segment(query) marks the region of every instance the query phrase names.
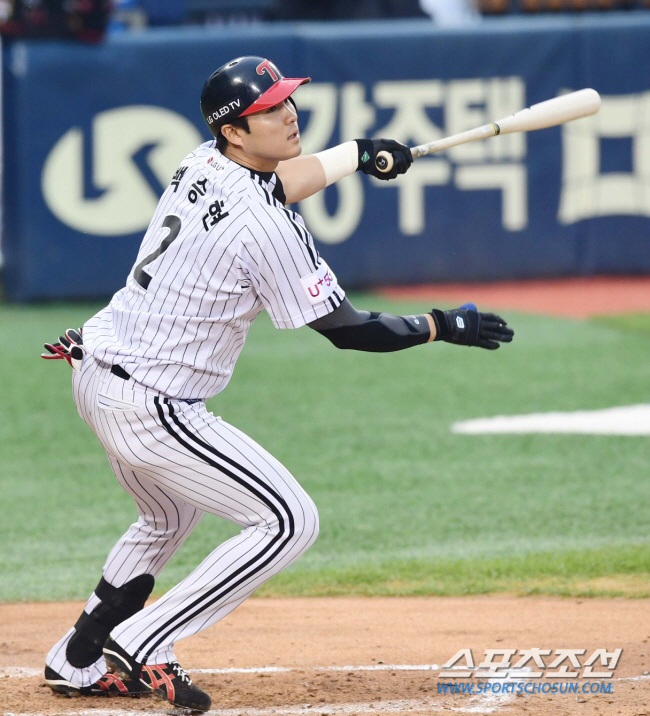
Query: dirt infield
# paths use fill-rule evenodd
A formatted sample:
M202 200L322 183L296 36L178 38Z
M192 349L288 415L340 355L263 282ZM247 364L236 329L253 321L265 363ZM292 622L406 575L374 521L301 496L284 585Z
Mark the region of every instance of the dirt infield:
M650 277L593 277L547 280L509 281L487 284L430 284L418 286L386 288L379 292L388 298L434 302L438 301L461 304L471 301L477 304L481 310L506 310L581 318L599 315L650 311Z
M650 600L552 598L489 596L485 597L250 599L221 623L177 645L177 658L193 673L193 679L213 696L214 713L236 716L269 716L287 714L481 713L572 716L576 714L640 716L650 714L650 619ZM52 643L75 621L82 606L78 603L0 605L0 691L3 714L22 714L120 716L134 712L171 713L164 703L149 697L141 700L93 697L68 698L53 695L41 679L44 655ZM582 667L597 648L624 649L612 680L562 679L558 682L575 684L579 693L503 693L502 680L463 679L460 683L490 683L490 692L477 695L439 693L438 685L452 681L439 678L440 667L462 648L471 649L476 665L484 659L484 649L528 649L536 647L551 650L544 663L548 667L558 649L586 649L579 659ZM590 693L590 686L611 680L611 693ZM529 690L554 680L525 679ZM513 690L522 679L512 674Z
M650 599L594 599L489 596L479 597L251 599L217 625L177 645L178 660L213 698L213 712L229 716L280 716L460 713L542 716L650 716ZM137 700L82 697L71 699L53 695L42 680L45 653L78 617L82 603L0 605L0 714L42 714L46 716L121 716L132 713L170 714L175 712L153 698ZM382 294L396 298L457 302L474 301L484 308L526 311L582 318L601 313L650 311L650 279L629 278L419 287L383 290ZM516 649L513 665L524 649L550 649L543 659L548 668L558 649L585 649L579 660L582 666L597 649L624 650L611 679L599 679L575 678L527 678L521 673L490 680L440 678L441 666L461 649L470 649L478 666L486 649ZM475 694L440 692L443 686L452 683L467 687L473 683ZM607 685L610 693L592 693L590 687ZM545 693L542 687L555 685L561 693ZM491 690L476 694L478 684L489 685ZM606 670L596 661L595 671Z

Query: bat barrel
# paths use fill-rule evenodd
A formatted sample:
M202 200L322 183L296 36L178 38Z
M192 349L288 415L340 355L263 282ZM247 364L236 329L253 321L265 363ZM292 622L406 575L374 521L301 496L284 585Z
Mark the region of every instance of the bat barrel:
M530 131L558 125L573 120L595 114L600 109L601 101L599 94L593 89L587 88L541 102L495 122L425 144L411 148L412 156L416 158L466 143L502 134L520 131ZM379 152L375 166L382 172L388 172L392 167L392 158L388 152Z
M600 95L593 89L588 88L556 97L531 106L505 118L496 121L501 133L507 133L519 131L530 131L553 126L594 114L599 110L601 103Z

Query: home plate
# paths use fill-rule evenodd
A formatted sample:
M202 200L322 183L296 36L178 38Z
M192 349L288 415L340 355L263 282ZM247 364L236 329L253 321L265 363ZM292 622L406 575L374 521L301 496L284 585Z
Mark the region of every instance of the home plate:
M621 435L631 436L640 435L650 435L650 403L589 411L533 413L524 415L498 416L457 422L452 425L452 433L481 434L512 433L516 434L545 433L568 434Z

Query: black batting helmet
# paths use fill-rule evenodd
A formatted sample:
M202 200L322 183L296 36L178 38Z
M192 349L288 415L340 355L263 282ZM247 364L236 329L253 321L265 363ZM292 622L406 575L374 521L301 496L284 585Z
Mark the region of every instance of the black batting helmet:
M311 78L285 78L276 66L266 58L252 56L246 56L232 60L213 73L206 82L201 93L201 111L210 130L215 137L220 136L220 128L236 117L245 116L271 107L287 99L298 86L309 82Z

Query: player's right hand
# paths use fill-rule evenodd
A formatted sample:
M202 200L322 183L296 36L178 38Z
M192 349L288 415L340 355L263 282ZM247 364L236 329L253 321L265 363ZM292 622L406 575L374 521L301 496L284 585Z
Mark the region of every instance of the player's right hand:
M479 312L474 304L466 304L457 309L446 311L435 309L431 311L436 327L436 336L434 340L441 340L459 345L476 346L490 350L497 350L502 342L511 342L515 332L508 327L506 321L496 314Z
M58 342L52 343L45 343L44 346L48 353L42 353L41 357L47 360L66 360L71 367L80 372L84 354L87 352L83 346L82 328L78 330L72 329L67 329L64 335L59 337Z
M378 138L380 139L357 139L359 161L358 170L382 180L388 180L393 179L400 174L404 174L413 162L413 158L409 147L394 140ZM393 166L389 171L381 172L376 165L376 160L378 152L387 152L392 156Z

